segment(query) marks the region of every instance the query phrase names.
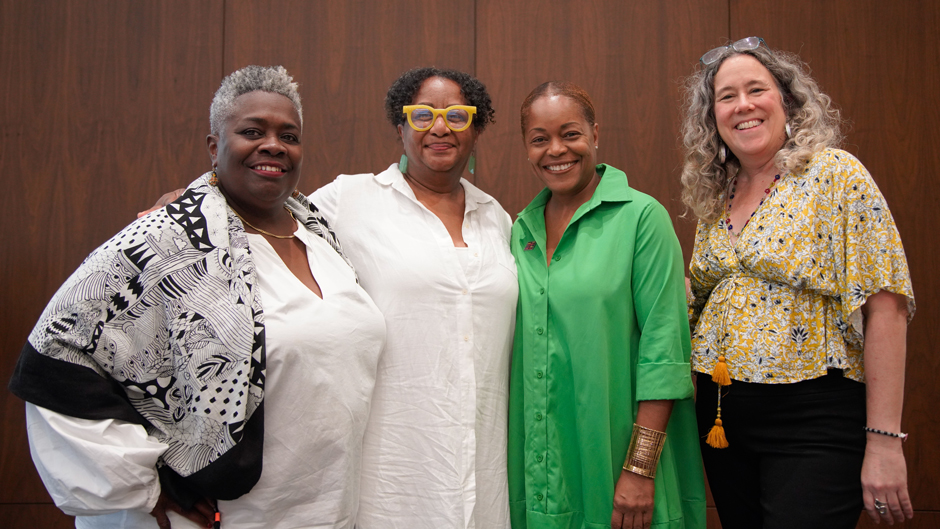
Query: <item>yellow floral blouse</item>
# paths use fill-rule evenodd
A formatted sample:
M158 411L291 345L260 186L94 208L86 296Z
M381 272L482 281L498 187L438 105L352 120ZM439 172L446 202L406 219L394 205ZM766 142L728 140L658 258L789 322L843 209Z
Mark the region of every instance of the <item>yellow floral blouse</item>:
M694 371L711 373L720 354L725 356L731 379L759 383L791 383L823 376L829 368L841 369L848 378L864 382L863 351L864 334L861 308L869 296L883 289L908 297L909 318L913 316L914 300L909 271L898 231L882 194L863 165L846 151L828 149L817 154L803 172L782 177L732 246L724 219L698 225L690 267L692 291L689 311L692 327L692 366Z

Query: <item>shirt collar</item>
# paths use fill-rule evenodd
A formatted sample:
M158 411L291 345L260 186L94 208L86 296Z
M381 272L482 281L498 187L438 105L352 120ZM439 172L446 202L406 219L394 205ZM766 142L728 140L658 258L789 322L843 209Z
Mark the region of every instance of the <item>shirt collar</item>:
M388 169L373 176L375 181L384 186L390 186L413 200L417 200L412 189L405 180L403 175L399 169L397 164L391 164ZM465 193L465 211L471 211L477 209L479 205L486 203L494 202L495 199L481 190L462 177L460 181L464 189Z
M601 178L591 198L581 206L572 221L604 202L632 202L632 190L628 184L628 180L624 172L606 164L598 164L595 169ZM538 211L541 216L541 212L551 195L549 189L545 187L518 216L524 219Z

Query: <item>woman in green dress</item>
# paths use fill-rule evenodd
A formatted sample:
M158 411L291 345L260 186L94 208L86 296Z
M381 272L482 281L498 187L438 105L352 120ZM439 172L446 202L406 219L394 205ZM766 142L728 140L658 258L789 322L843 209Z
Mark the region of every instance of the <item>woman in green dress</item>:
M509 469L511 513L514 528L705 528L705 496L690 380L690 345L681 250L668 213L656 200L629 187L624 172L597 162L598 130L593 105L584 90L569 83L550 82L537 87L523 103L521 122L526 151L534 173L547 186L520 215L512 229L511 248L517 262L520 287L510 388Z

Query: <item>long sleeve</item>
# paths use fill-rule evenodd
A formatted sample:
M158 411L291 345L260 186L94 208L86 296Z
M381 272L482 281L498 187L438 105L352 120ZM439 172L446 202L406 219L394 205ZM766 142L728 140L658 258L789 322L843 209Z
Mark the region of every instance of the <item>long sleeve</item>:
M161 493L155 462L168 447L148 435L142 426L118 420L92 420L73 418L26 402L27 427L31 456L44 484L57 506L66 514L79 516L107 514L123 510L151 511Z

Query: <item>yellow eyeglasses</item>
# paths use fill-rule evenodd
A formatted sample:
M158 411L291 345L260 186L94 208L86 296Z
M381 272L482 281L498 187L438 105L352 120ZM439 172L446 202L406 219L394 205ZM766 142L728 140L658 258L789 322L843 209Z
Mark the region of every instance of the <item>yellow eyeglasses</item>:
M416 131L427 131L433 126L439 116L443 118L445 124L451 131L458 132L465 130L472 124L472 118L477 110L475 106L455 105L442 109L436 109L426 105L408 105L403 107L403 112L407 117L409 125Z

